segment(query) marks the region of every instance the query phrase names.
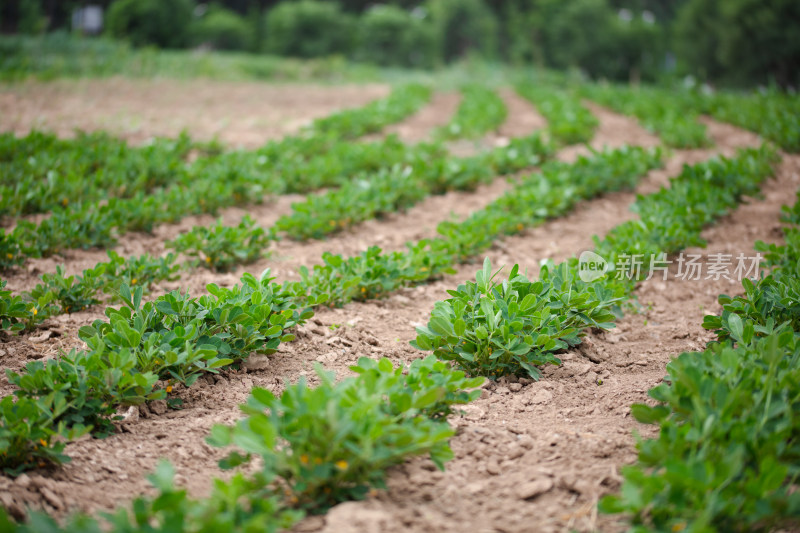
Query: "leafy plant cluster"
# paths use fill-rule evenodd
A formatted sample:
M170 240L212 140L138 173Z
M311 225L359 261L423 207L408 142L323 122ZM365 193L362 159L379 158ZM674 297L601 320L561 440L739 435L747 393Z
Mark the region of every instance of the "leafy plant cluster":
M73 205L77 202L96 202L113 197L128 198L139 192L146 192L175 183L186 183L186 158L191 150L205 148L195 143L184 133L174 140L156 139L148 145L140 148L129 147L124 141L114 138L105 133L80 133L73 139L59 139L53 134L34 131L23 137L16 138L13 133L0 133L0 216L8 217L45 212Z
M407 209L432 194L440 194L455 190L474 190L479 184L488 182L498 174L504 175L537 165L551 156L554 151L553 147L538 133L527 137L514 139L509 146L497 148L479 156L460 158L450 157L440 145L417 145L416 150L405 163L370 174L364 174L344 184L340 188L318 195L308 196L305 201L294 204L292 213L282 217L276 222L275 229L295 239L319 238L372 218Z
M608 190L632 185L637 177L660 162L660 152L626 148L580 159L576 164L547 163L542 172L522 180L513 191L460 225L447 223L440 238L409 244L409 251L383 255L377 247L351 259L326 253L323 266L302 270L303 280L278 286L267 277L258 280L247 274L242 279L244 285L225 290L210 284L208 297L194 298L173 291L145 304L141 302L142 288L119 287L123 308L106 310L107 322L99 321L80 330L80 336L87 344L89 350L63 355L57 363L36 364L19 375L11 374L10 379L20 388L19 396L33 399L56 393L63 394L68 407L57 422L89 424L99 433L109 432L109 419L120 405L164 397L166 389L158 383L180 382L189 385L201 374L240 361L253 351L272 352L281 343L292 339L289 329L311 316L310 307L324 303L339 305L351 300L379 297L400 286L431 279L448 270L453 263L474 256L475 249L462 246L472 237L489 247L485 233L514 233L549 216L562 214L582 198ZM462 240L447 238L448 231Z
M558 265L544 264L538 280L532 282L513 267L508 280L496 281L487 260L475 280L449 292L452 298L436 303L427 327L417 328L418 337L411 345L455 363L472 374L493 377L509 374L525 375L537 380L540 376L538 365L559 364L557 353L580 342L580 338L589 328L610 329L621 311L620 304L630 298L638 278L630 279L626 271L589 282L580 279L578 259L574 258ZM624 223L612 229L604 240L596 240L596 252L613 265L622 254L641 254L644 265L665 259L667 255L689 246L704 245L699 235L702 229L726 214L747 196L757 195L761 181L771 175L777 154L770 147L743 150L733 159L722 158L685 168L679 176L671 180L670 186L650 195L639 197L633 207L641 219Z
M587 97L618 112L634 116L649 130L659 136L667 146L679 148L700 148L714 144L707 134L705 125L698 121L699 117L691 97L687 97L687 93L670 91L664 89L649 87L633 87L605 84L588 84L583 86L582 91Z
M134 148L108 141L109 147L86 148L92 138L85 136L73 141L65 141L54 162L46 154L51 145L63 142L38 133L19 140L5 135L0 144L0 162L12 161L17 169L6 184L11 192L19 186L20 195L29 195L20 176L28 176L46 189L34 189L47 203L41 206L51 208L51 216L38 223L22 220L9 232L0 228L0 269L23 263L25 257L49 256L67 248L111 247L127 231L151 231L156 224L175 222L190 214L215 214L222 208L261 200L267 194L310 191L320 187L339 186L358 172L371 172L406 160L413 149L405 146L395 137L372 143L347 143L355 131L370 131L408 113L422 104L429 90L422 86L412 85L397 88L386 100L372 105L366 118L360 110L344 111L315 123L301 135L271 142L258 150L217 153L214 147L207 148L212 153L187 165L180 157L192 144L185 138L177 149L173 141L156 141L148 148ZM87 194L86 200L71 202L82 197L82 187L86 172L112 175L119 181L116 195L108 193L98 185L98 195ZM126 185L127 181L135 182L139 174L148 187ZM120 152L106 164L105 153L112 150ZM59 192L65 179L72 185L62 187L67 193ZM25 206L17 206L13 212L20 212Z
M310 130L314 134L345 139L355 139L370 133L377 133L386 125L398 122L417 111L430 100L432 93L432 86L420 84L407 84L400 90L393 91L387 98L376 100L360 108L342 111L313 121Z
M444 420L453 409L477 398L482 378L469 378L432 357L416 360L407 368L395 368L387 358L377 361L362 357L352 369L357 375L335 383L333 374L316 368L321 384L311 389L304 379L290 385L277 397L265 389L255 388L242 410L247 415L234 426L214 426L207 441L216 447L237 447L219 464L224 468L234 468L256 457L261 459L258 469L249 469L251 473L237 472L227 481L216 479L209 499L195 500L173 485L174 470L164 461L151 478L158 496L134 500L131 513L125 508L105 517L106 524L82 515L71 517L62 527L45 515L31 514L29 524L14 524L0 511L0 524L10 531L114 531L171 530L192 532L231 531L276 531L289 528L306 513L319 513L340 502L365 497L370 489L384 487L385 470L411 456L428 454L440 469L453 456L447 441L455 432Z
M247 214L237 226L224 226L221 219L213 226L195 226L189 231L181 234L173 240L166 243L166 247L198 259L201 266L217 271L222 272L231 270L240 264L250 264L266 254L265 250L272 237Z
M463 222L442 222L437 229L440 237L407 244L407 250L383 254L379 248L373 247L358 256L346 258L340 255L324 254L323 264L314 266L312 270L301 269L301 291L311 295L321 292L328 295L327 304L341 305L350 301L381 297L399 287L436 278L451 270L453 265L472 258L489 248L498 236L515 234L548 218L559 216L567 212L579 201L608 191L632 187L638 177L660 164L661 151L626 148L598 153L591 158L581 157L574 165L555 162L546 163L539 172L523 178L507 193L481 210L475 212Z
M765 92L743 93L721 92L709 94L700 93L696 95L698 108L701 112L709 114L721 121L728 122L755 132L779 145L785 150L795 153L800 152L800 97L795 93L784 93L773 89Z
M799 204L788 210L785 246L757 244L759 250L768 252L767 271L753 280L744 279L744 296L732 298L723 294L719 298L724 310L719 316L705 316L703 327L714 330L718 337L705 351L683 353L668 364L666 381L648 392L657 405L634 404L631 412L640 422L659 425L659 437L638 442L638 462L623 469L624 480L621 494L608 496L600 502L602 512L625 513L636 530L737 531L764 531L797 527L800 514L800 495L797 491L800 424L796 413L800 406L800 332L798 328L797 285L798 225L794 217Z
M462 88L463 98L454 116L450 122L436 131L436 138L444 140L459 138L477 138L499 127L506 118L507 110L502 98L493 90L481 84L468 84Z
M259 280L248 273L241 278L242 284L226 289L210 283L207 295L196 298L174 291L147 303L142 302L143 287L120 286L121 308L106 308L107 321L98 320L80 329L79 336L87 344L87 350L70 352L46 363L31 361L20 374L7 370L8 380L17 387L16 397L40 402L51 397L60 407L50 418L50 426L64 423L64 429L90 427L99 435L107 434L111 429L111 420L120 406L133 405L149 400L165 398L174 382L190 386L203 373L215 373L222 367L242 362L252 353L272 354L281 343L295 339L288 331L312 316L311 306L319 304L325 296L301 299L294 286L274 284L266 271ZM0 432L16 432L23 437L27 426L12 426L4 420Z
M78 312L103 301L102 295L115 299L122 285L127 285L146 289L158 281L170 281L176 279L178 267L174 253L163 257L154 257L148 254L124 259L113 251L108 251L109 261L100 263L78 275L66 275L64 266L58 266L55 273L46 273L42 275L41 280L33 289L14 296L7 290L0 290L0 331L13 332L33 328L48 318L57 315ZM0 287L5 287L6 281L0 281Z
M563 145L586 143L592 139L599 123L597 118L585 107L581 103L579 97L573 92L565 90L559 90L550 85L530 81L517 83L516 90L521 96L535 105L539 111L548 120L548 130L554 142Z

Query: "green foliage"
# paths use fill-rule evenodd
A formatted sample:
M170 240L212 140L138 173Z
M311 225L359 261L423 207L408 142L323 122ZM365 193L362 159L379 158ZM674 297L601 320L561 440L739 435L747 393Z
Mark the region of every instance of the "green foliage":
M491 89L481 84L471 84L463 87L462 91L463 97L455 115L451 120L449 124L438 129L436 133L437 137L444 139L463 138L477 138L499 127L506 118L507 110L503 100Z
M429 0L425 5L431 19L431 23L435 26L440 52L446 62L450 62L466 57L471 54L479 54L489 58L494 57L496 53L497 25L496 17L483 0Z
M645 264L662 253L673 253L690 246L704 246L705 242L701 236L702 229L737 206L745 198L759 195L761 182L771 175L778 156L775 150L765 145L760 148L740 150L735 158L716 158L704 163L685 167L680 175L670 180L670 186L650 195L638 198L633 210L640 215L640 220L623 223L608 233L603 241L597 243L597 253L613 264L620 254L639 254Z
M639 119L646 128L659 136L666 145L678 148L700 148L713 144L707 135L705 125L698 121L699 116L689 94L681 91L670 91L654 88L605 85L585 85L583 91L588 97L619 112L634 116Z
M251 25L242 17L233 11L214 5L202 17L194 19L189 28L189 40L194 46L201 45L206 45L218 50L245 50L250 49L253 39Z
M113 351L102 348L95 351L85 352L74 351L46 362L32 361L25 366L21 374L6 370L9 382L19 389L14 393L20 400L27 399L41 400L52 397L62 408L52 415L52 424L60 423L68 427L90 426L96 436L105 436L114 432L112 421L119 406L133 405L165 397L163 390L153 390L158 377L151 372L138 372L136 355L129 350Z
M105 22L108 33L114 37L128 40L135 46L155 45L166 48L178 48L183 46L187 43L188 31L192 13L192 2L188 0L115 0L111 5L105 18Z
M120 508L113 514L103 515L104 521L80 514L71 516L61 524L43 513L31 512L26 524L15 524L8 519L3 508L0 508L0 526L3 530L18 533L99 533L103 531L115 533L124 533L181 531L187 533L213 533L221 531L239 531L273 533L288 530L302 517L302 513L285 508L270 486L273 478L258 474L247 479L239 472L228 481L215 479L209 497L205 499L192 500L186 490L174 486L175 469L166 461L161 461L153 474L147 477L158 494L153 498L141 496L135 499L130 507Z
M630 12L630 21L619 16L616 9L605 0L572 0L567 2L553 1L543 3L543 16L538 20L537 29L541 34L548 65L560 69L578 67L594 78L605 77L619 80L636 79L642 76L651 79L657 76L662 59L661 28L653 23L647 23L638 10Z
M376 80L376 73L374 67L345 62L340 58L324 58L313 60L300 60L249 53L228 52L196 53L192 51L156 50L151 47L134 49L128 43L107 37L82 37L63 30L34 37L21 35L0 35L0 80L22 80L32 78L47 80L58 78L125 76L131 78L213 79L235 81L281 81L330 82L345 79L362 82Z
M544 264L539 281L531 282L513 267L508 280L494 283L490 264L486 260L475 280L449 292L452 298L436 304L427 327L419 328L413 346L455 362L470 373L495 377L507 374L526 374L538 380L540 365L559 362L554 353L579 343L581 333L590 328L608 329L614 326L615 313L619 313L619 303L630 298L638 278L621 271L614 277L606 275L591 283L584 282L578 275L579 261L574 258L557 266ZM771 174L777 156L773 149L742 150L735 159L719 159L685 168L681 175L672 179L669 188L647 196L640 196L634 206L641 219L624 223L611 230L603 241L597 240L596 252L614 266L623 255L639 254L644 265L689 246L705 244L699 236L702 229L727 213L747 196L757 195L761 181ZM454 241L464 235L463 248L490 245L476 237L488 228L507 226L515 219L504 221L500 217L519 214L522 206L531 207L526 196L518 190L496 202L499 209L493 222L488 222L486 213L475 219L482 223L471 232L454 228L451 234ZM639 151L641 161L635 163L631 158L615 160L618 172L628 163L631 174L620 172L622 183L648 168L647 152ZM586 169L592 162L584 160L573 166L554 165L537 180L538 186L545 189L549 185L542 178L555 178L559 171ZM589 171L595 183L571 183L572 187L604 187L597 173ZM572 200L557 192L555 197L567 201L563 208L548 202L550 209L561 209L572 205ZM537 201L546 201L546 195L536 194Z
M2 301L6 311L0 311L0 316L4 316L1 330L6 331L17 331L23 328L32 329L37 324L54 315L77 312L102 302L101 292L116 298L122 285L138 286L145 290L158 281L176 279L177 266L174 254L169 254L165 257L155 258L147 254L137 257L131 257L126 260L113 251L108 251L110 261L98 263L95 267L84 270L81 275L66 276L64 266L57 266L56 272L43 274L41 280L31 291L12 297L10 291L2 291Z
M798 266L800 262L800 221L800 200L791 208L784 206L784 221L791 224L783 228L785 244L779 245L757 241L755 247L758 252L764 252L765 266L769 272L765 275L759 275L759 271L753 272L751 279L743 279L744 295L732 297L724 294L719 296L719 302L722 307L721 315L708 315L704 317L703 327L714 331L719 342L732 342L748 345L756 338L768 336L788 329L795 332L800 331L800 280L798 280Z
M10 290L6 290L7 281L0 279L0 331L15 332L24 329L24 321L30 318L32 314L27 305L20 296L13 296Z
M399 66L417 68L430 68L435 66L441 61L434 26L426 19L422 19L398 7L390 5L375 5L367 10L362 16L358 23L359 39L357 57L382 66Z
M800 96L795 93L783 93L773 90L760 93L743 94L724 92L697 95L699 110L710 114L719 120L725 121L753 131L778 144L785 150L796 153L800 152Z
M220 218L214 227L197 226L166 243L166 247L175 249L179 253L183 253L190 257L195 257L201 259L199 263L207 268L222 272L231 270L240 264L249 264L264 256L271 237L262 227L258 226L250 216L246 215L237 226L225 226Z
M134 148L101 136L84 136L72 141L60 141L51 135L33 134L18 140L12 135L0 136L0 167L7 164L9 174L0 174L0 187L13 194L3 195L9 213L35 212L51 209L53 214L38 224L23 219L11 233L0 234L1 267L22 263L24 256L48 256L66 248L111 247L125 231L151 231L156 224L175 222L190 214L216 214L220 208L260 200L267 194L288 192L305 193L317 188L338 186L361 172L372 172L403 162L426 157L429 147L407 147L394 136L372 143L352 143L347 140L375 131L412 113L429 99L431 90L425 85L409 84L397 88L385 99L377 100L360 109L344 111L316 121L300 135L270 142L259 150L217 153L209 146L200 147L210 153L188 165L183 158L195 144L183 135L176 141L158 140L143 148ZM93 175L96 186L85 187L86 174Z
M659 438L639 441L639 462L623 469L624 481L621 495L608 496L601 501L600 508L603 512L629 513L634 525L647 530L728 531L771 530L796 525L800 506L800 494L792 488L798 477L800 422L796 414L800 406L800 351L797 332L785 331L734 348L722 343L700 353L685 353L668 364L666 382L650 390L650 396L658 402L658 406L634 405L631 411L640 422L659 425Z
M63 399L57 395L49 395L39 399L3 397L0 401L0 469L5 475L16 476L26 470L62 464L69 461L69 457L63 454L65 444L62 438L73 439L85 434L87 428L78 426L67 432L61 424L56 424L54 420L61 415L67 406Z
M367 134L378 132L386 125L398 122L414 113L431 99L432 89L429 85L410 83L396 87L387 98L374 101L360 108L349 109L332 114L326 117L315 119L312 124L310 130L318 135L326 135L330 137L342 137L348 139L354 139Z
M243 411L249 416L233 427L216 426L209 441L216 446L238 445L246 453L244 457L235 452L222 462L223 466L235 466L255 455L263 459L265 472L272 472L284 482L287 500L293 506L313 512L320 512L339 502L363 498L371 486L384 487L385 470L410 456L426 454L441 468L453 456L447 442L454 430L437 420L449 412L452 405L466 403L477 396L478 390L468 393L463 389L477 387L482 380L466 380L464 376L431 359L416 362L405 376L402 368L395 369L387 358L378 362L363 357L354 369L359 375L336 383L333 375L316 368L322 384L310 389L303 378L295 385L288 385L279 398L264 389L254 389Z
M294 336L285 332L314 315L311 310L297 305L297 294L288 288L273 283L266 270L259 280L247 273L242 276L242 284L229 289L221 288L212 283L208 285L209 295L196 298L174 291L163 295L153 301L141 304L141 287L132 292L125 285L121 289L120 296L124 305L119 309L108 308L105 313L109 321L96 320L92 325L81 328L79 335L93 350L110 349L116 351L127 349L135 351L138 358L138 367L141 372L153 371L163 379L174 379L190 384L203 372L216 372L218 368L246 359L251 353L273 354L280 343L293 340Z
M323 264L314 266L312 271L302 267L300 271L302 279L298 290L310 295L325 294L329 305L341 305L350 301L380 297L400 287L438 278L452 270L452 265L472 258L489 248L499 236L516 234L525 228L568 212L578 201L609 191L631 188L639 177L650 169L660 165L661 152L657 150L644 150L640 148L625 148L596 154L594 158L581 158L573 165L552 162L544 165L541 172L521 179L509 192L460 223L447 221L440 224L437 230L439 237L408 244L406 250L384 254L375 246L360 255L348 258L327 253L323 255Z
M595 116L581 104L579 97L573 92L562 90L536 82L528 81L517 84L517 92L536 106L539 111L548 121L548 131L554 142L566 145L589 142L593 138L599 122Z
M767 84L774 81L783 86L797 86L800 81L800 75L795 67L800 61L800 38L795 30L795 22L800 14L800 8L790 0L768 0L764 1L744 0L689 0L682 8L675 26L675 41L679 59L687 70L703 78L741 85L756 84Z
M611 329L615 316L607 309L617 301L606 294L598 283L596 287L582 282L564 264L551 271L545 267L539 281L532 282L518 272L518 264L513 267L507 280L499 281L494 280L499 271L493 274L488 257L476 277L476 282L468 282L448 292L453 298L436 303L427 327L417 328L418 336L411 346L424 351L433 350L434 355L446 361L453 361L471 375L494 377L511 374L528 376L537 380L541 375L537 366L561 363L553 354L581 342L579 336L587 328Z
M336 54L348 54L352 48L353 42L354 21L351 16L342 12L338 3L315 0L301 0L290 2L281 2L267 13L267 47L269 52L292 57L310 58Z

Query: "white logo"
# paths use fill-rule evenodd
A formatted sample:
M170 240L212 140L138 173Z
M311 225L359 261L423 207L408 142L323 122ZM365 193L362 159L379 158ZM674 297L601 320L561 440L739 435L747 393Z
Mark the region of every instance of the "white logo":
M599 255L591 251L583 251L579 258L579 278L583 281L589 283L597 280L603 277L608 272L612 270L605 259Z

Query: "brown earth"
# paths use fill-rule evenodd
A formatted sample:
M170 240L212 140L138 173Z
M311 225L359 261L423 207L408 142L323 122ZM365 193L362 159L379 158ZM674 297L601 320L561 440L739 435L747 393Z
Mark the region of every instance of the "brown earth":
M451 441L456 457L442 474L427 459L418 458L390 471L389 488L365 501L340 504L323 517L308 518L297 530L334 532L405 531L580 531L621 529L614 518L596 516L596 499L619 486L619 466L635 460L633 430L652 437L653 430L630 419L629 404L646 400L646 391L661 380L670 357L682 351L702 348L710 336L700 326L703 314L717 311L717 294L738 292L739 284L722 280L679 281L672 273L667 281L656 279L643 283L636 292L642 312L625 316L612 332L590 335L580 349L563 355L563 365L546 369L544 379L536 383L513 379L487 385L481 397L450 421L459 432ZM222 454L203 442L213 423L230 423L238 418L237 404L244 401L253 385L279 391L285 382L307 375L314 384L313 363L318 362L341 375L361 356L390 358L394 363L409 362L422 354L409 346L415 327L426 322L435 301L448 297L444 291L473 276L478 264L471 264L439 282L399 291L386 300L350 304L341 309L323 309L298 332L298 339L269 358L253 358L246 371L232 372L176 392L185 402L185 410L171 411L159 403L135 413L120 433L103 440L85 439L67 446L73 461L55 472L33 472L14 481L0 476L0 502L16 508L29 504L60 516L73 507L93 512L122 505L149 488L143 474L153 470L159 457L166 457L175 465L180 483L199 496L208 492L212 478L221 474L215 463ZM291 276L297 265L317 262L322 249L351 254L377 242L390 249L407 240L431 235L437 222L451 214L461 218L502 192L505 186L492 184L492 191L436 197L409 212L366 223L322 243L296 244L245 270L256 272L268 265L282 278ZM563 259L591 247L591 238L632 217L627 208L634 198L633 193L617 193L580 204L573 213L499 242L487 254L496 266L518 264L534 272L542 258ZM790 200L800 184L800 156L785 156L776 178L763 186L765 197L743 206L704 233L710 244L705 252L750 253L755 239L778 241L780 205ZM3 366L17 368L26 360L54 354L58 348L79 345L74 331L101 314L94 310L57 319L50 329L53 338L17 337L0 347ZM681 165L758 142L754 136L730 126L708 122L718 146L706 151L675 151L665 167L645 177L636 192L652 192L680 171ZM631 120L593 106L602 124L592 145L651 144L658 142ZM181 281L196 293L209 281L232 284L237 276L194 272ZM74 251L67 258L69 267L85 261L91 267L103 253ZM134 239L121 245L129 254L149 250L155 239L142 243ZM256 208L254 215L262 224L274 215L268 206ZM166 239L175 228L159 229L158 239ZM570 160L579 150L567 149L559 155ZM31 275L22 273L16 285L30 283ZM53 265L37 263L37 268L52 270Z
M75 130L91 131L102 130L137 144L142 143L155 136L174 137L187 129L195 140L211 140L215 138L232 147L257 148L267 141L295 132L312 120L344 108L361 106L372 100L388 95L390 88L385 85L349 85L327 86L299 84L273 85L260 83L228 82L204 80L136 80L113 78L97 80L60 80L48 83L34 82L0 86L0 131L12 131L21 136L33 129L45 129L62 136L71 136Z

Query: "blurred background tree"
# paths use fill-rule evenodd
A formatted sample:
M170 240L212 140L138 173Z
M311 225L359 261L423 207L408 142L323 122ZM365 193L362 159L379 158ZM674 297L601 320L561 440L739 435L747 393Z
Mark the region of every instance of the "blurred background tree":
M796 0L389 0L215 0L212 4L197 0L0 0L0 32L30 34L70 28L71 13L81 6L98 5L105 9L106 33L139 46L178 47L195 46L275 54L304 58L337 55L385 66L434 68L472 55L513 64L579 70L592 77L624 81L668 79L691 74L701 81L737 86L778 84L785 87L800 85L800 3Z

